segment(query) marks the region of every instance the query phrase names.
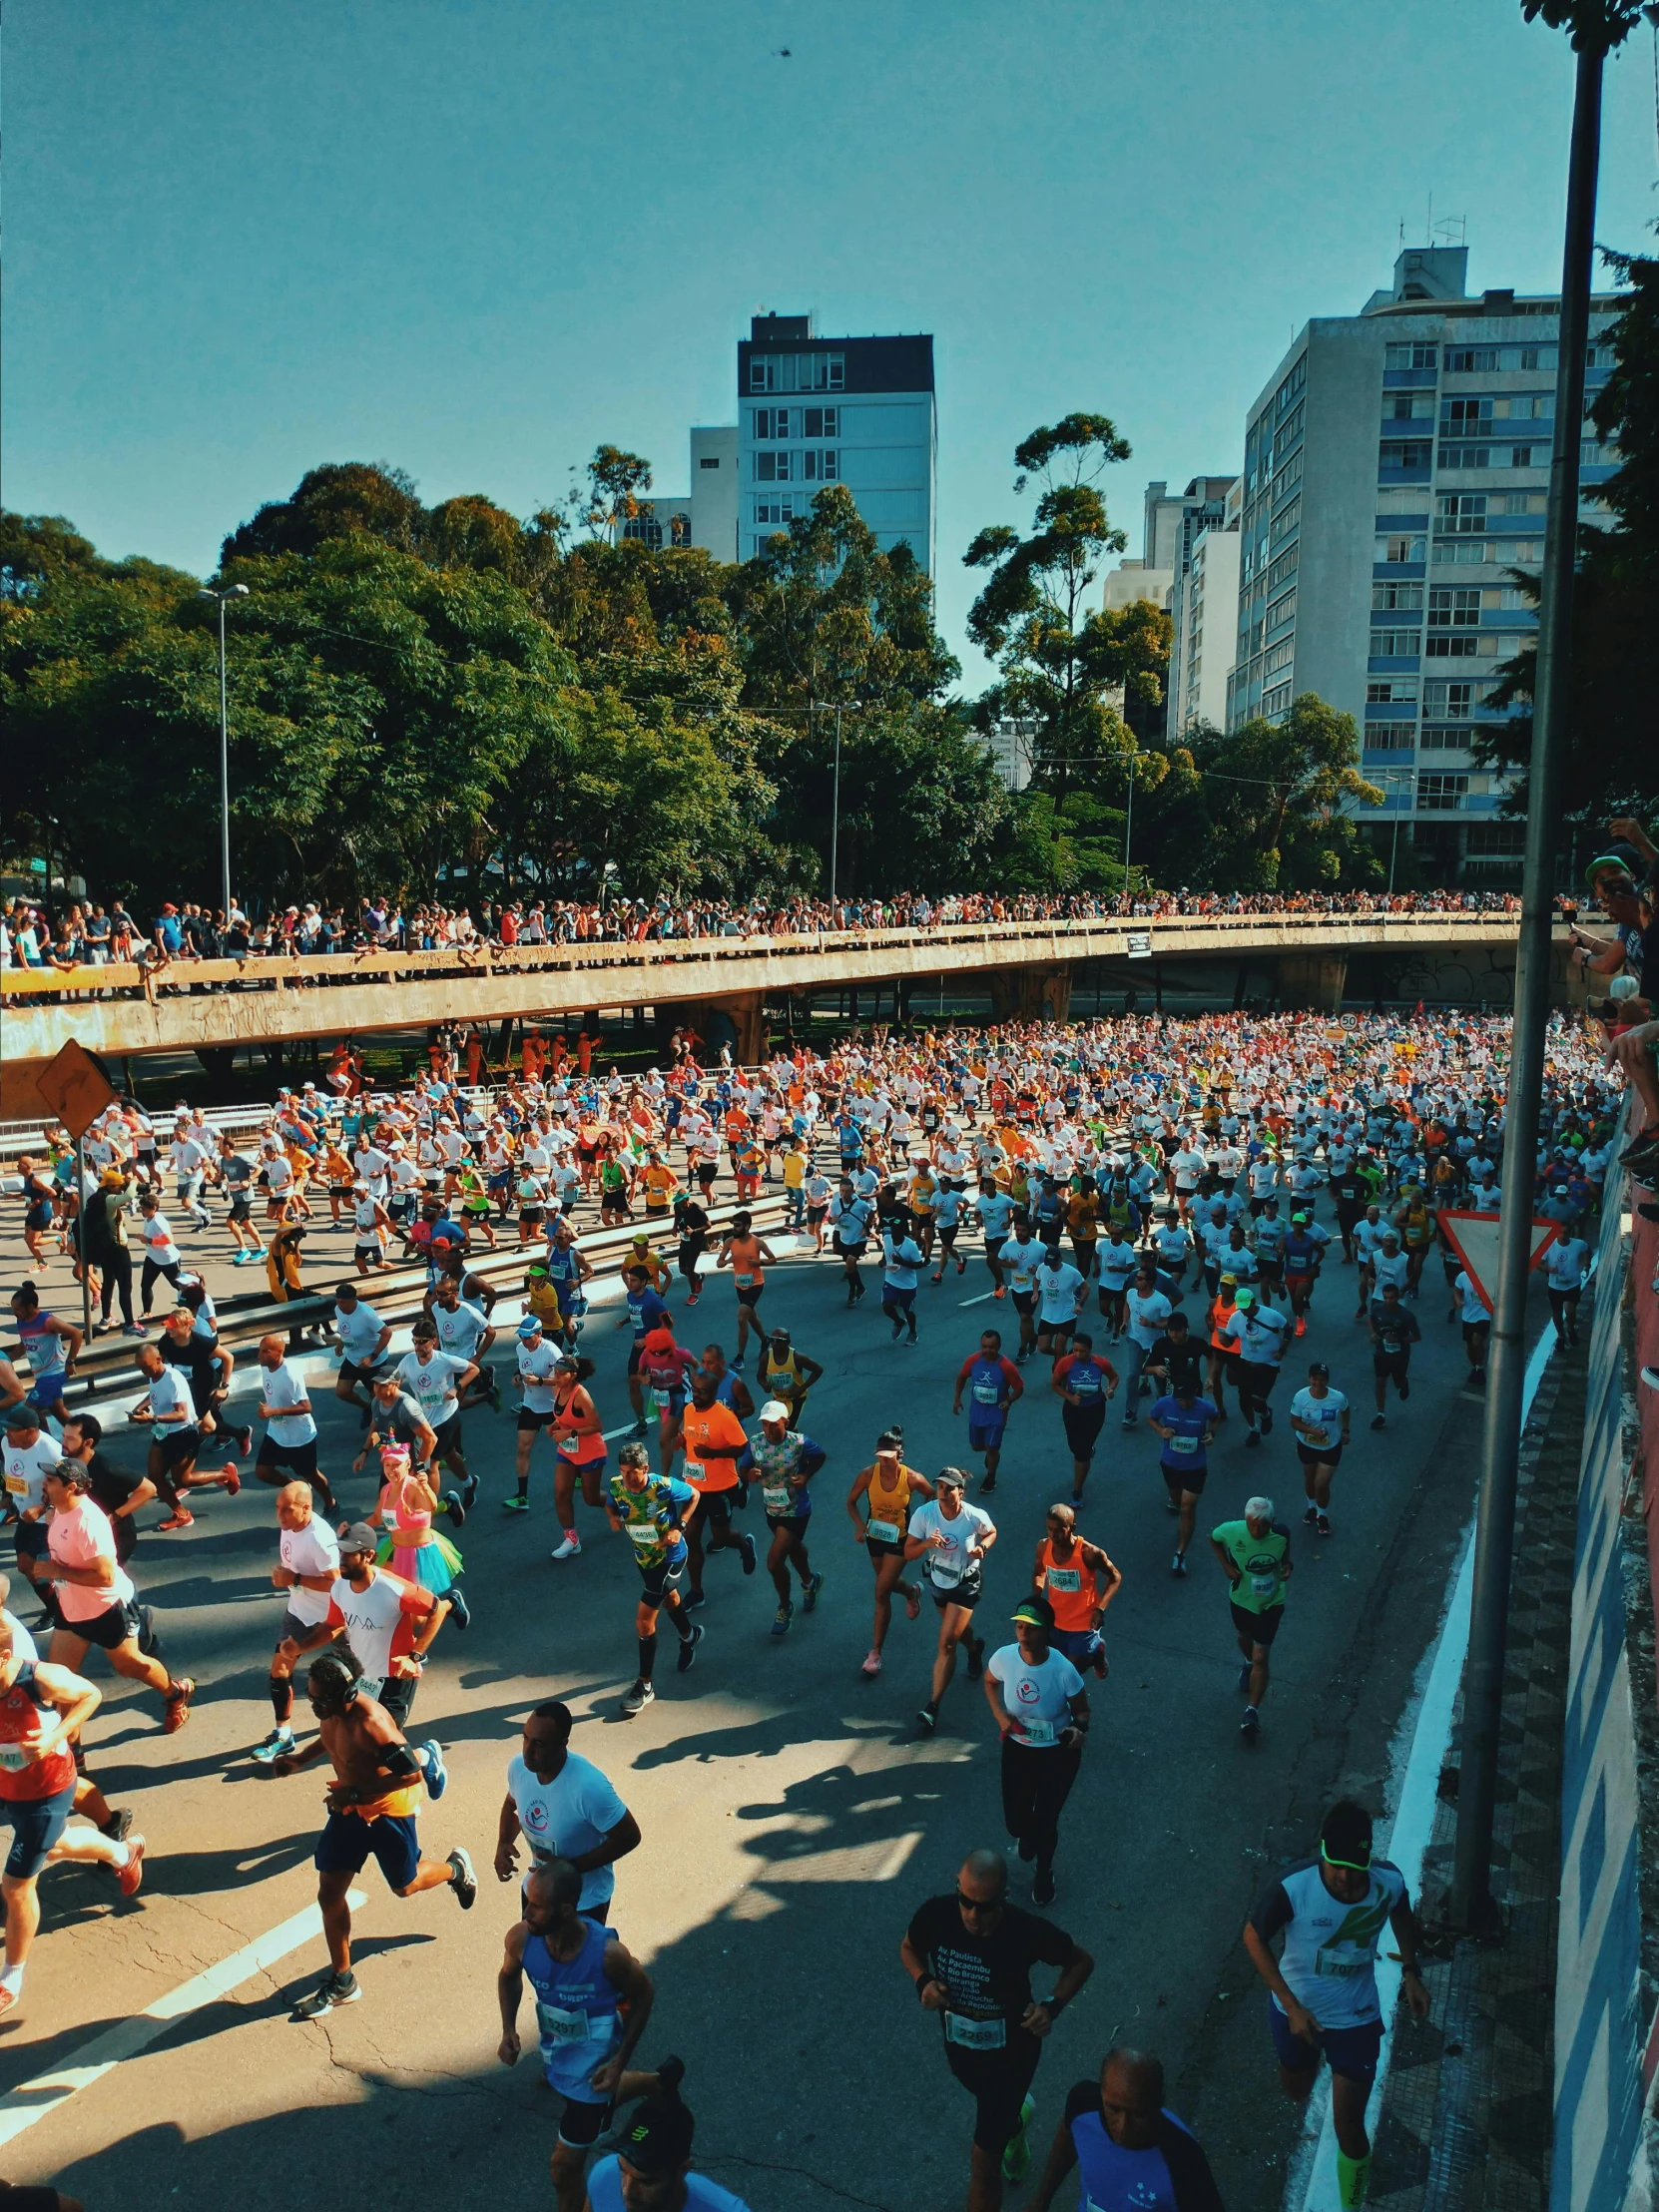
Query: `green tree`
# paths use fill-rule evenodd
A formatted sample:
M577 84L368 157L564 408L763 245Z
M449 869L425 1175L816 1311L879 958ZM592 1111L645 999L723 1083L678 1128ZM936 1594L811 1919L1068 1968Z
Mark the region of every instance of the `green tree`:
M1117 704L1133 679L1138 708L1162 701L1162 686L1146 648L1149 624L1087 607L1104 558L1128 542L1110 522L1100 483L1108 467L1130 456L1130 446L1106 415L1074 411L1055 425L1034 430L1015 450L1017 495L1035 479L1037 496L1028 536L1004 524L981 529L964 556L965 565L990 572L968 616L968 635L999 666L999 679L976 701L975 716L982 730L1010 720L1022 727L1036 783L1062 802L1075 782L1133 750L1134 741Z
M1193 737L1187 750L1203 785L1210 830L1196 872L1179 879L1207 887L1290 891L1334 888L1376 880L1379 865L1360 835L1348 803L1381 804L1383 795L1360 775L1360 739L1355 720L1310 693L1297 698L1281 724L1255 719L1231 737Z

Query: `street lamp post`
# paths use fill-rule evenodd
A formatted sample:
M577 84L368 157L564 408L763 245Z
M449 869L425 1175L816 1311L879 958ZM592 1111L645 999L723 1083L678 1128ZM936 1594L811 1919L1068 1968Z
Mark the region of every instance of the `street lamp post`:
M204 586L202 595L217 600L219 613L219 658L221 725L222 901L227 927L232 913L229 763L228 752L228 701L226 603L231 597L249 597L249 586L236 584L220 592Z
M1128 797L1126 811L1125 838L1123 868L1124 872L1124 890L1127 895L1130 886L1129 879L1135 769L1135 754L1131 750L1128 761Z
M832 927L836 895L838 860L838 821L841 749L841 707L838 703L835 708L835 724L832 791L832 815L830 880L830 897Z

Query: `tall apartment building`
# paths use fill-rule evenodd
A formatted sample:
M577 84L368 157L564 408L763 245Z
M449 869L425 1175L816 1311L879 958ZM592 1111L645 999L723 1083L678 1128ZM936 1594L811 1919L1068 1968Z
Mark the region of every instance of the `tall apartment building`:
M1236 476L1195 476L1181 494L1171 495L1164 479L1148 483L1144 497L1143 561L1147 568L1171 570L1178 581L1187 574L1196 542L1205 529L1219 529L1224 523L1227 495L1237 480Z
M1172 636L1166 728L1172 740L1195 728L1225 729L1238 622L1241 540L1242 478L1223 479L1228 485L1218 518L1208 520L1192 541L1186 572L1176 584L1171 598Z
M1229 685L1228 728L1283 715L1296 695L1311 691L1365 725L1364 772L1385 792L1382 806L1361 810L1367 833L1379 841L1407 836L1438 871L1468 870L1471 881L1517 865L1522 826L1495 819L1504 782L1473 767L1470 739L1491 710L1495 671L1535 630L1535 615L1505 572L1540 568L1552 430L1559 297L1466 292L1466 249L1442 247L1402 251L1390 289L1375 293L1358 315L1309 321L1247 414L1236 665ZM1591 396L1612 363L1603 335L1620 302L1607 294L1593 299L1586 372ZM1595 492L1617 464L1589 430L1581 446L1585 520L1606 512Z
M767 314L753 317L751 337L738 346L739 557L752 559L770 537L807 509L825 483L843 483L884 551L905 543L930 575L935 567L936 419L932 337L927 335L817 337L809 315Z
M674 544L704 547L728 563L738 559L739 470L738 427L734 425L694 426L690 432L690 491L683 494L650 494L636 501L640 512L622 523L621 535L656 548Z

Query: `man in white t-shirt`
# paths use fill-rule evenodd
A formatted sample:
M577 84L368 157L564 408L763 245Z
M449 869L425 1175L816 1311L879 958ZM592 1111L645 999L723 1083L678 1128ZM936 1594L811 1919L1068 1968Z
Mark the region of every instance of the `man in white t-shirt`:
M1017 1643L998 1648L985 1663L984 1690L1001 1736L1001 1788L1005 1823L1022 1860L1035 1860L1032 1897L1038 1907L1051 1903L1055 1893L1052 1865L1058 1839L1059 1818L1078 1771L1090 1720L1088 1701L1081 1674L1068 1658L1050 1648L1054 1610L1045 1598L1030 1595L1014 1608Z
M983 1662L983 1640L972 1633L972 1611L983 1593L983 1561L996 1539L997 1530L988 1513L964 1501L966 1477L960 1468L946 1465L935 1478L935 1496L912 1511L906 1531L904 1558L923 1561L923 1578L941 1617L929 1698L917 1715L924 1732L933 1733L942 1695L953 1674L958 1641L967 1644L969 1680L979 1678Z
M268 1427L259 1447L255 1471L260 1480L277 1487L293 1478L307 1483L328 1512L334 1503L330 1488L317 1463L317 1429L305 1384L285 1357L284 1339L277 1333L262 1338L257 1356L263 1384L258 1409Z
M314 1514L311 1486L295 1479L276 1492L279 1563L272 1571L273 1585L285 1593L286 1602L280 1633L270 1667L269 1688L275 1715L274 1728L250 1755L265 1766L296 1748L291 1722L293 1700L292 1673L299 1657L330 1641L336 1631L328 1623L329 1602L339 1571L339 1542L327 1520Z
M534 1707L525 1720L521 1751L509 1762L494 1862L497 1878L505 1884L517 1871L517 1840L522 1835L536 1864L558 1857L571 1861L583 1878L578 1910L588 1920L606 1922L615 1890L614 1862L637 1848L642 1836L637 1822L600 1768L568 1748L574 1719L568 1706L555 1700Z

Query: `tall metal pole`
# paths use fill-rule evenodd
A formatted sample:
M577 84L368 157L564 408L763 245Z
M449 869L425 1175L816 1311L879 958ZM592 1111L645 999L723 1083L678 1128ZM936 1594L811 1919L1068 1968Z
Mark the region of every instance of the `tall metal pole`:
M228 698L226 620L226 601L224 595L219 595L221 722L222 888L224 912L228 926L232 910L228 731Z
M836 897L838 861L838 821L841 745L841 707L837 704L835 711L831 844L830 878L830 900L831 907L831 926L833 926L833 913Z
M1128 765L1128 800L1126 810L1125 844L1124 849L1124 888L1126 895L1129 889L1129 878L1134 783L1135 755L1131 752Z
M75 1140L77 1204L75 1231L81 1275L83 1322L83 1344L90 1349L92 1343L91 1295L88 1257L86 1167L83 1131Z
M1469 1648L1465 1671L1452 1904L1455 1919L1465 1930L1485 1926L1493 1916L1489 1883L1525 1359L1524 1322L1531 1247L1532 1198L1544 1065L1551 957L1552 894L1570 668L1570 631L1604 53L1588 46L1578 53L1568 184L1554 424L1537 651L1521 922L1518 942L1492 1329L1487 1372Z

